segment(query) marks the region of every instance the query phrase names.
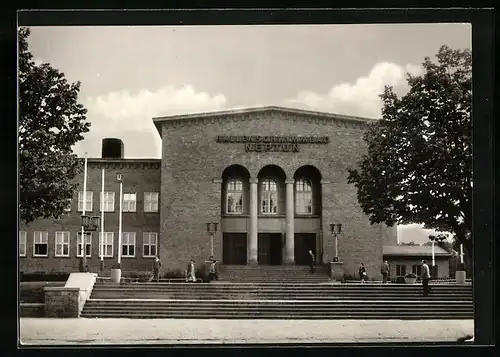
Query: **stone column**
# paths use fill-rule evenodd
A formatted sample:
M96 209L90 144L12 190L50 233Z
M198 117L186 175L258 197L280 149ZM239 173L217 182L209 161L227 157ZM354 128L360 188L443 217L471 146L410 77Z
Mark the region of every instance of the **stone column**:
M286 254L284 260L285 264L295 264L294 249L294 187L294 180L285 180L286 186L286 244L285 242L286 250Z
M248 264L258 264L258 185L258 179L250 179L250 222L249 239L247 244L248 254Z

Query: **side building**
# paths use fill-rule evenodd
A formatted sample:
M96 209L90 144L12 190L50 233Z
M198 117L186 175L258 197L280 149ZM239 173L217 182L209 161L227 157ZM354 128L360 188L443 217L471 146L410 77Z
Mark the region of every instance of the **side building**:
M96 232L86 234L85 245L88 266L91 271L99 271L101 264L101 243L104 249L102 256L105 268L109 269L118 260L119 186L117 175L121 174L124 181L123 188L123 198L121 264L124 270L150 271L152 262L159 249L160 205L160 174L161 160L153 159L129 159L104 157L88 159L86 215L101 216L102 169L105 173L104 206L104 235L101 234L101 228ZM80 259L83 253L81 230L81 218L83 206L83 171L77 181L80 185L66 213L59 219L39 219L27 225L21 225L19 239L20 271L24 273L43 272L71 272L78 271Z

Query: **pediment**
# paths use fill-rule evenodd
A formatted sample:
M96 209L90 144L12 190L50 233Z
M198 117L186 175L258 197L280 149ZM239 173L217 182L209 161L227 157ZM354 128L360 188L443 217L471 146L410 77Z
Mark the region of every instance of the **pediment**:
M305 110L278 106L267 106L263 107L248 108L220 111L190 114L159 117L153 118L153 122L161 136L161 128L164 123L172 126L189 125L194 125L200 122L209 122L233 120L245 120L257 118L264 120L275 119L280 119L296 121L322 122L329 121L343 122L347 124L358 126L363 126L373 121L373 119L322 112Z

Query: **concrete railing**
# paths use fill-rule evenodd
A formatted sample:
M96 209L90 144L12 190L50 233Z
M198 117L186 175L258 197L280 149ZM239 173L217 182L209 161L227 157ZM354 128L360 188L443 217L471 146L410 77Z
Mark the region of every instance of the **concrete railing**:
M64 287L48 287L44 288L45 294L45 317L79 317L86 301L90 297L97 278L97 274L91 273L72 273L68 279Z

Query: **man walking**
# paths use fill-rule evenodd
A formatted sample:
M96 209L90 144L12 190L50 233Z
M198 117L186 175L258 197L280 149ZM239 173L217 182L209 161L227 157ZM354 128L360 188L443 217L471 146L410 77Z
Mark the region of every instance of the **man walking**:
M387 279L389 274L389 266L387 261L384 261L381 268L381 272L383 280L383 284L385 284L387 283Z
M423 290L423 296L428 296L430 292L429 284L430 274L429 266L427 264L425 260L423 260L422 263L422 271L421 275Z
M160 271L161 265L161 261L159 257L159 255L157 255L153 263L153 279L157 281L155 282L159 282Z
M309 250L309 265L311 273L314 273L315 271L315 257L312 251L313 250Z

